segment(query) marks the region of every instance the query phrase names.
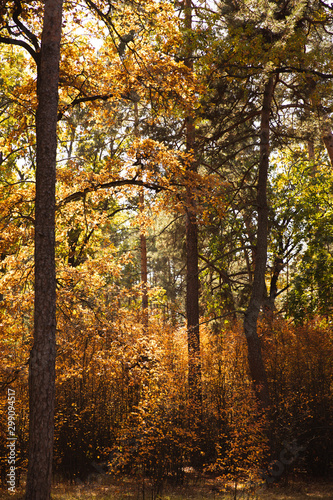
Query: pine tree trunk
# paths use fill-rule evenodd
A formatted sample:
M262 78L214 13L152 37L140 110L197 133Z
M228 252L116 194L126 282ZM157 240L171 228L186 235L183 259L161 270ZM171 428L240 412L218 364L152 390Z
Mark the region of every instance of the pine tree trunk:
M145 228L140 228L140 243L141 265L141 280L143 289L142 290L142 308L143 322L145 329L147 329L149 320L148 311L148 281L147 258L147 240L145 232ZM144 210L144 194L143 189L140 193L139 198L140 210Z
M265 292L265 277L267 258L268 218L267 189L267 183L270 147L269 140L270 118L271 106L274 89L274 80L271 76L265 86L261 118L260 160L259 165L259 173L257 191L257 207L258 215L257 240L254 276L250 301L245 315L244 324L244 330L246 337L248 348L248 358L250 371L256 396L261 405L264 409L269 407L269 392L267 378L262 356L260 341L257 332L257 326L258 318L263 301Z
M142 294L142 319L145 330L149 329L148 328L149 319L148 308L149 303L148 300L148 281L147 258L147 244L146 231L144 225L140 229L140 250L141 272ZM139 138L139 121L138 104L135 100L134 105L134 131L135 137ZM142 187L139 194L139 211L143 213L145 201L144 196L144 191Z
M199 286L198 251L198 231L195 201L192 191L192 183L191 174L197 172L197 167L195 159L187 169L186 203L187 207L186 212L186 310L188 343L188 372L189 404L190 410L196 417L200 417L202 404L201 373L200 339L199 324ZM186 150L191 154L195 154L195 128L193 116L188 116L186 120ZM192 5L191 0L185 0L185 27L190 34L192 27ZM190 70L193 70L191 39L188 36L188 43L186 49L186 58L185 63Z
M30 408L29 431L29 456L26 492L25 500L46 500L50 499L53 449L55 385L55 366L56 298L55 259L55 192L56 168L58 93L59 67L62 12L62 0L45 0L44 20L37 81L38 106L36 117L37 155L35 218L35 281L34 342L30 357L29 374L29 394Z
M201 368L200 345L199 318L199 288L198 265L198 232L195 213L191 206L193 202L191 194L191 188L187 188L187 201L186 226L186 260L187 264L186 281L186 310L187 324L188 346L188 375L189 399L191 407L195 409L197 413L201 411Z

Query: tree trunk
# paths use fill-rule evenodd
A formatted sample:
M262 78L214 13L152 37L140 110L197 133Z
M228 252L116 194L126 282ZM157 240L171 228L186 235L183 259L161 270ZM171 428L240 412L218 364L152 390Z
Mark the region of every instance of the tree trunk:
M140 229L140 249L141 271L142 295L142 319L145 330L147 330L149 321L148 310L148 282L147 259L147 244L146 231L144 225ZM135 100L134 105L134 131L135 137L139 138L139 121L138 104ZM139 209L142 213L144 209L144 189L142 188L139 194Z
M275 300L277 296L278 291L277 284L279 276L284 266L283 261L281 257L277 255L274 260L274 262L271 279L270 284L270 289L269 294L267 300L267 306L271 312L272 315L275 309Z
M188 204L186 216L186 260L187 264L186 281L186 310L187 324L188 346L188 374L189 400L192 407L199 411L201 408L201 370L200 347L199 320L199 288L198 265L198 233L195 213L191 206L193 200L190 192L192 188L187 188L187 204Z
M186 201L186 302L187 333L188 339L188 372L189 404L190 412L197 417L201 415L202 396L201 387L201 368L200 345L199 322L199 281L198 258L198 230L196 214L196 203L192 191L192 181L191 174L197 172L197 166L194 159L187 170ZM195 151L195 128L193 116L186 117L186 151L193 155ZM185 0L185 27L190 34L192 27L192 5L191 0ZM185 64L191 70L193 70L191 39L188 38L186 50L186 55Z
M141 265L141 271L142 293L142 307L143 323L145 328L147 329L149 320L148 313L148 281L147 258L147 240L145 232L145 228L144 227L140 229L140 243ZM139 200L140 210L144 210L144 194L143 189L140 191Z
M329 116L322 105L320 96L315 94L317 84L312 75L306 77L307 83L307 91L308 97L311 103L313 110L320 119L320 128L321 136L330 160L331 166L333 166L333 134L331 129ZM308 145L309 160L315 160L314 147L313 140L308 142L312 142L312 148ZM316 170L314 169L313 173L316 173Z
M29 430L29 456L26 492L25 500L46 500L50 499L53 449L54 419L55 385L55 368L56 296L55 261L55 193L56 167L58 91L60 48L62 13L62 0L45 0L43 27L40 57L38 66L37 85L38 106L36 117L37 155L35 218L35 294L34 317L34 342L30 357L29 374L29 395L30 407Z
M333 166L333 134L331 129L329 125L327 124L323 126L322 131L322 136L324 144L330 160L331 166Z
M314 141L311 139L310 138L307 142L308 152L308 159L311 161L315 160L315 156Z
M262 356L260 341L257 332L257 323L260 310L263 302L265 290L265 277L267 258L268 216L267 191L267 183L269 160L269 135L271 106L274 89L274 81L272 75L265 85L261 118L261 128L259 173L257 191L257 207L258 215L257 240L254 276L250 301L245 315L244 324L244 331L246 336L248 348L248 358L250 371L256 396L263 409L269 408L269 392L267 378Z

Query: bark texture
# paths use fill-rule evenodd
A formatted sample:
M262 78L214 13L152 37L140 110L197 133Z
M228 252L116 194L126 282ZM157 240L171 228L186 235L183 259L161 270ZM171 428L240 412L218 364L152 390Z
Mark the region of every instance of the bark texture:
M201 408L201 368L200 345L199 318L199 294L198 249L198 230L196 220L195 212L192 206L193 200L190 192L190 188L187 188L187 205L188 205L186 217L186 248L187 262L186 285L186 310L187 324L188 346L188 375L189 399L191 406L200 412Z
M30 409L29 432L29 458L25 500L46 500L50 499L53 448L55 387L55 353L56 307L55 250L55 194L57 137L56 132L57 122L59 67L62 12L62 0L45 0L42 40L39 59L37 83L38 104L36 120L37 154L35 220L35 297L34 320L34 344L30 355L29 376L29 393Z
M267 191L267 181L269 161L270 146L269 139L271 105L274 91L274 80L271 76L265 86L263 99L263 103L261 117L261 129L259 173L257 191L257 207L258 215L257 238L255 265L251 296L248 308L245 314L244 325L244 331L247 339L249 367L257 398L263 409L269 408L269 392L267 378L262 356L260 341L257 332L257 326L258 318L265 294L265 277L267 258L268 216Z
M199 319L199 286L198 251L198 230L196 212L196 204L193 194L191 185L193 181L191 174L197 172L197 166L194 160L187 170L186 205L187 205L186 216L186 308L187 325L188 345L188 376L189 398L190 408L199 416L201 413L202 395L201 388L201 367L200 344ZM195 154L195 128L193 116L188 116L186 120L186 149L190 154ZM185 27L190 34L192 27L192 5L191 0L185 0ZM193 70L192 49L190 36L188 37L186 49L186 54L185 63L190 70Z

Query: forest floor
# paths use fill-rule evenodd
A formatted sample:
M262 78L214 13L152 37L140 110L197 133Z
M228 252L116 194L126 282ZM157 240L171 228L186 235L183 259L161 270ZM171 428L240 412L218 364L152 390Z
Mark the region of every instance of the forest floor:
M52 490L52 500L178 500L333 500L333 482L294 481L285 486L274 484L269 487L263 486L248 490L240 485L236 492L231 486L227 489L221 488L217 480L201 480L195 484L179 487L165 487L160 496L153 496L151 489L147 484L143 489L142 484L129 479L123 479L119 482L105 480L87 484L72 485L66 484L55 484ZM0 500L22 500L24 492L23 488L19 488L15 494L0 488Z

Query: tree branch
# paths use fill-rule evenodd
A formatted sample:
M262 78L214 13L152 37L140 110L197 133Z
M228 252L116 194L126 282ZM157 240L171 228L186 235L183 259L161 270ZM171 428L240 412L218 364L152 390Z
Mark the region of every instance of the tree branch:
M35 50L26 42L22 40L18 40L14 38L0 36L0 43L1 43L20 46L27 50L32 57L36 63L37 66L39 63L39 53L35 52Z
M158 184L152 183L148 183L143 181L132 179L122 180L107 182L108 183L93 184L81 191L73 193L62 200L58 203L57 208L58 209L68 203L84 198L85 195L91 192L95 192L100 189L105 189L127 185L131 185L145 187L153 190L157 192L163 190L167 190L167 188Z
M20 0L14 0L15 8L12 18L15 23L22 32L30 41L33 45L35 49L36 53L38 53L40 49L40 48L37 37L18 19L22 12L22 6Z
M319 71L308 68L299 68L291 66L283 68L280 67L276 69L273 73L290 73L294 72L303 73L307 73L318 76L324 79L333 79L333 74L327 73L329 74L325 73Z
M88 102L92 102L97 100L106 101L111 98L114 97L114 94L106 94L104 95L99 95L87 96L77 97L70 103L64 106L58 113L57 119L58 121L62 119L64 112L78 104ZM131 101L135 101L135 97L133 96L131 97L130 93L126 94L122 94L119 96L123 99Z

